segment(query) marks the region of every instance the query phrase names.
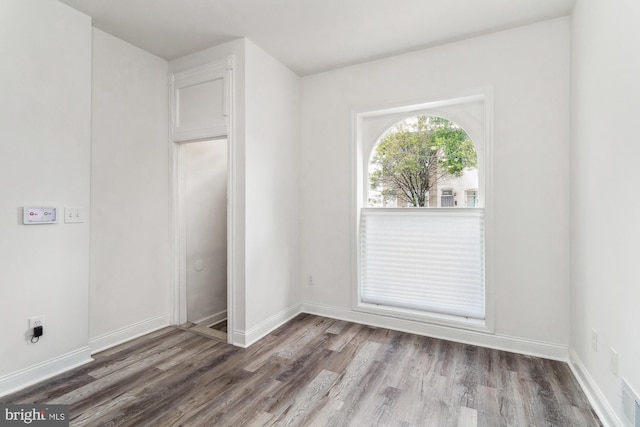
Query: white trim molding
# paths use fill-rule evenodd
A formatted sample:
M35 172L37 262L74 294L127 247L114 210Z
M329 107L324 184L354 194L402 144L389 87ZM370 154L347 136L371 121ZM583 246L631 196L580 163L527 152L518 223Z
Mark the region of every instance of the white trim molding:
M463 128L473 141L478 158L479 204L484 213L484 318L480 323L454 319L428 313L419 317L427 318L434 324L433 328L453 326L473 332L490 333L494 331L494 267L493 253L494 241L493 218L494 214L493 199L493 87L483 86L445 95L431 96L418 101L407 101L391 105L360 107L351 110L351 130L352 136L351 153L351 218L350 222L351 248L351 312L364 311L374 315L382 310L363 303L361 285L361 209L366 206L367 192L369 187L367 167L371 153L381 135L394 124L409 117L419 115L431 115L452 120ZM417 314L388 307L389 316L404 318L407 324L423 324L412 321L417 319ZM562 352L561 360L568 360L566 347ZM533 345L521 343L520 347L526 350ZM494 341L498 342L506 337L496 337ZM541 347L533 344L534 348Z
M234 79L235 55L230 55L218 60L180 72L169 74L171 109L170 113L171 127L169 131L169 159L170 219L171 282L170 289L170 323L176 325L185 323L187 315L186 292L186 268L184 263L185 243L185 228L183 209L184 191L179 186L180 176L184 167L180 148L180 144L205 139L227 139L228 149L227 224L227 319L229 332L234 330L236 303L234 295L236 287L243 288L243 283L236 284L237 244L238 224L241 218L237 216L238 193L242 193L238 183L238 170L242 159L238 159L236 135L234 131L235 92ZM216 118L208 127L200 129L180 129L178 121L177 88L210 81L222 78L224 85L222 96L222 116ZM232 334L228 334L228 342L233 343Z
M34 365L0 377L0 396L4 396L39 382L45 380L83 365L92 361L90 348L87 346Z
M194 322L196 324L208 327L212 326L223 321L227 319L227 310L222 310L224 311L207 316L206 316L198 321Z
M167 326L170 324L170 316L167 312L160 315L149 318L107 333L100 335L89 340L89 345L92 355L98 352L152 332Z
M208 138L214 138L228 135L229 131L230 101L229 96L230 80L235 61L233 55L221 60L180 72L169 74L169 81L171 88L171 135L174 142L190 141ZM222 113L217 117L208 115L208 122L197 127L182 125L181 90L187 90L199 85L208 84L219 80L221 84L221 98L217 100Z
M404 319L379 315L370 313L359 312L345 308L309 303L304 303L300 312L326 317L404 332L468 344L527 355L566 362L568 358L569 346L502 335L484 333L470 330L466 330Z
M574 375L588 399L591 405L602 423L606 427L625 427L625 423L620 419L616 413L581 360L572 348L569 351L569 366Z
M300 304L295 304L278 313L275 314L247 331L233 330L232 344L239 347L246 348L253 344L302 312Z

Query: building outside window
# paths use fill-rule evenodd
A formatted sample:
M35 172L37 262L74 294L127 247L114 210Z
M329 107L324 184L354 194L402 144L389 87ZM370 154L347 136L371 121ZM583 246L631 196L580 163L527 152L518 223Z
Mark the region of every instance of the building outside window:
M473 208L477 206L478 202L478 191L476 190L467 190L465 191L466 203L466 207L470 207Z
M440 206L443 207L454 207L454 196L453 189L443 189L442 191L441 198L441 202Z

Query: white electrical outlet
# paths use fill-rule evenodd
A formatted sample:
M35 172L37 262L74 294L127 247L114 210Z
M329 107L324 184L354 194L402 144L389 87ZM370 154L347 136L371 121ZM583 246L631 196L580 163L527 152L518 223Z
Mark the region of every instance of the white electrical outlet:
M39 326L44 326L44 317L45 316L41 315L40 316L36 316L29 318L29 329L31 330Z
M308 275L307 282L308 285L310 286L314 286L315 284L313 280L313 276L312 275Z
M616 350L612 348L610 348L610 369L611 373L617 377L618 375L618 371L619 361L618 354Z
M591 333L591 346L593 351L596 352L598 351L598 333L596 329L592 328Z

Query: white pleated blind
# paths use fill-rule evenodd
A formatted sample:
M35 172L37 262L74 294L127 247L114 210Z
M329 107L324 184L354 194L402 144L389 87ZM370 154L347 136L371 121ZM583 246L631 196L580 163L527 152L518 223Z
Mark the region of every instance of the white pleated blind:
M363 208L361 214L361 298L363 302L481 319L485 318L484 293L484 209L401 208L397 209Z

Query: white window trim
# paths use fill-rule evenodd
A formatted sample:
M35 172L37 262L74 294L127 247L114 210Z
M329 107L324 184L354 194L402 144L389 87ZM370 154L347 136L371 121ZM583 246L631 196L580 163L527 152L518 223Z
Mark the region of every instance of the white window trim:
M448 327L494 334L493 249L494 234L493 223L494 210L493 205L493 91L491 87L485 87L452 96L441 96L415 102L408 102L393 106L388 105L352 110L352 139L351 162L352 166L351 183L351 276L352 310L367 313ZM389 118L389 127L402 119L412 116L423 114L437 115L453 121L464 127L464 121L449 114L440 114L437 108L474 102L483 101L484 123L482 131L483 145L482 160L479 165L480 184L479 201L485 212L485 320L469 319L435 313L425 313L420 311L375 305L362 302L360 288L360 208L365 207L367 196L367 183L368 179L366 167L371 149L371 141L362 141L362 120L369 117L384 116Z

